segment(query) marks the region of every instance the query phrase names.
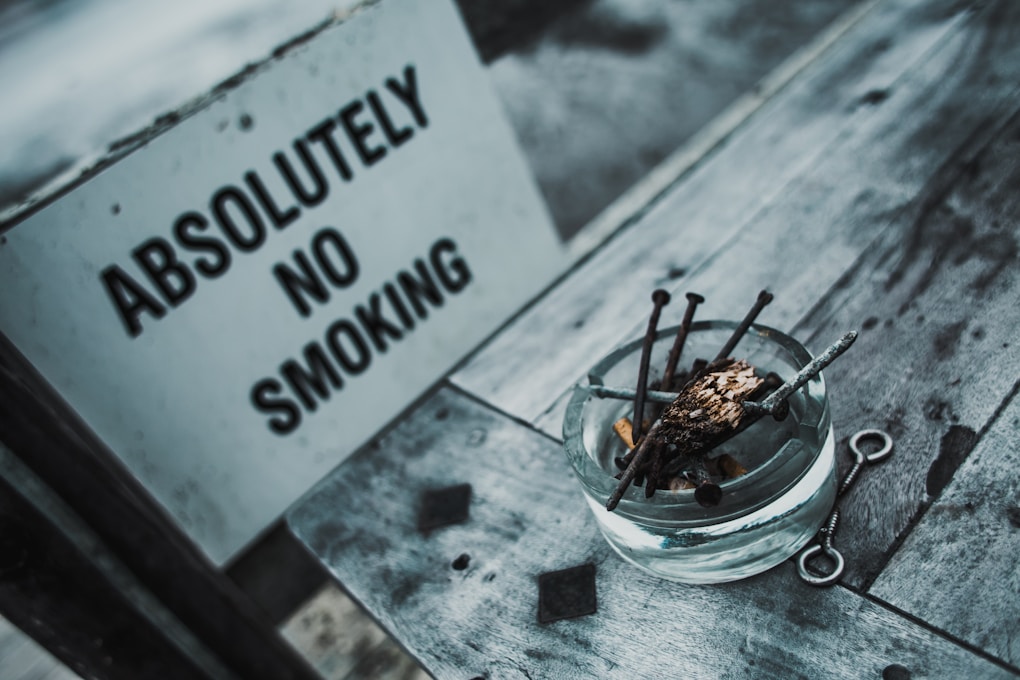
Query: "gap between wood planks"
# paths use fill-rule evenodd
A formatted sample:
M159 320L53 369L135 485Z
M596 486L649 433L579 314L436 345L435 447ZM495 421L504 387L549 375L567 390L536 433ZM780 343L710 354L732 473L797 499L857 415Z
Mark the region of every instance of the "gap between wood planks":
M474 406L466 410L471 411L477 410L476 414L487 413L491 415L488 417L483 417L479 416L477 419L471 418L469 422L476 422L481 426L485 427L494 431L500 430L507 427L516 430L517 428L508 423L512 422L500 417L499 412L490 405L478 402L480 401L468 395L469 401L464 404L473 404ZM804 584L799 583L793 576L793 570L783 567L786 571L786 575L793 580L789 582L790 587L795 591L800 592L800 588L805 588L804 593L812 601L817 601L815 598L822 595L815 590ZM957 643L956 639L946 635L936 629L932 629L930 626L917 626L918 630L926 631L926 633L932 636L931 639L936 639L945 640L948 644L950 646L960 649L962 652L967 650ZM445 450L450 444L449 440L440 438L442 446L435 446L436 442L437 441L429 440L429 450L435 453ZM342 489L350 490L353 488L350 484L351 480L360 478L360 474L356 474L352 476L349 475L346 481L338 487L335 486L329 493L332 493ZM601 552L607 560L611 560L614 564L606 566L611 567L611 570L615 570L619 565L617 562L618 558L610 552L608 552L608 548ZM305 539L316 533L312 525L306 522L298 522L309 532ZM400 534L400 531L395 529L394 539L398 542L394 544L390 546L395 548L397 544L400 544L403 539ZM419 562L424 558L419 554L413 551L409 554L405 554L405 557L414 556L414 561ZM443 408L442 411L437 411L437 414L446 410L446 406L456 402L448 396L446 400L446 405L440 404ZM372 586L376 592L384 592L389 591L388 588L379 588L378 584L376 583ZM898 616L890 617L888 620L903 620L906 624L908 621L906 618ZM460 399L461 390L455 390L449 394L454 396L458 399ZM548 453L556 453L554 449L553 451L544 453L537 458L549 459ZM897 613L883 606L878 609L894 614L898 614ZM423 420L428 419L428 413L420 414L417 417ZM360 571L356 566L356 564L364 559L364 555L360 559L356 558L354 565L355 570ZM395 442L391 441L390 443L384 442L388 449L394 446ZM356 465L364 465L365 457L360 460L355 462ZM496 420L505 423L498 428L495 424ZM373 605L378 612L379 602L377 599ZM505 441L519 441L516 437L509 439L501 439ZM594 539L600 539L597 532L591 536ZM383 507L375 507L376 513L385 508ZM391 621L389 625L393 625L401 619L398 616L397 621ZM547 433L543 440L548 440L552 438ZM388 571L395 563L388 562ZM371 594L361 590L362 595L369 594L369 598L371 598ZM451 556L456 554L458 551L448 552ZM417 567L411 570L416 574L418 574ZM437 425L436 429L442 429L444 425ZM847 595L855 595L857 594L850 591ZM359 585L364 586L365 584L363 581L358 583ZM838 616L838 615L834 610L831 615ZM493 517L489 517L489 522L493 522ZM484 551L479 548L479 553L484 554ZM348 562L347 567L351 567L352 563ZM556 485L558 488L561 484L557 481ZM408 620L406 616L402 619L406 622ZM988 659L982 659L983 662L987 663ZM371 555L371 547L367 554ZM475 647L475 651L482 651L476 647ZM401 456L401 454L392 454L397 456ZM490 425L484 425L488 421ZM589 514L583 513L584 517ZM379 490L377 487L373 492ZM997 666L1002 665L997 662ZM603 563L600 559L599 564ZM502 539L496 539L497 542ZM421 425L420 421L417 425ZM490 549L494 546L490 545ZM472 550L472 558L474 556ZM345 571L342 567L341 571ZM355 587L355 591L357 591L357 587ZM413 639L413 634L410 639ZM589 523L588 526L592 527ZM776 576L774 573L773 578ZM363 474L364 470L361 471ZM579 503L579 498L577 500ZM436 408L440 407L432 407Z
M576 264L598 249L603 247L627 226L641 219L670 188L703 162L759 109L860 21L883 0L867 0L845 12L805 45L788 57L747 92L741 95L634 185L616 199L579 231L568 244L568 252Z
M869 584L863 589L854 587L847 583L840 581L835 585L913 623L919 627L992 663L1010 672L1020 675L1020 669L947 631L895 606L888 602L868 592ZM524 419L505 412L482 398L447 380L428 391L430 396L442 389L449 389L497 416L508 420L562 447L562 441ZM1013 388L978 434L974 444L974 448L998 419L1009 403L1020 391L1020 380L1016 381ZM890 549L889 556L893 553L923 516L926 511L938 497L934 497L921 508L912 522L898 538L895 546ZM793 562L795 558L791 557L787 562ZM812 587L805 584L804 588Z
M496 338L534 307L576 269L650 211L673 187L704 162L764 105L787 86L799 74L836 44L838 40L860 22L877 6L888 0L864 0L833 21L809 42L783 61L752 88L739 97L647 174L642 180L624 192L578 232L566 246L571 265L506 320L459 361L454 364L444 377L447 381L465 367ZM515 416L503 413L514 420L524 423ZM382 436L389 427L377 435Z
M902 214L921 206L914 221L921 220L944 200L954 190L957 180L968 171L967 166L987 150L1004 132L1020 118L1020 105L1002 117L999 124L992 127L978 126L970 136L963 140L932 175L915 198L898 212ZM791 328L794 332L803 326L808 319L821 314L828 307L835 292L845 288L866 264L872 248L880 245L885 235L880 231L860 252L855 260L816 302ZM1020 102L1020 89L1016 89L1016 99ZM816 339L816 333L809 337L808 342ZM716 258L721 249L709 257Z
M929 510L950 485L946 484L936 496L932 496L922 501L914 515L903 529L895 538L887 550L881 557L881 564L873 577L862 583L861 590L853 589L858 593L869 596L877 602L884 602L868 594L875 581L884 571L892 557L896 553L916 527L920 524ZM996 423L1009 404L1020 392L1020 379L1018 379L977 434L969 451L959 462L958 468L968 459L978 447L987 433ZM886 604L891 608L896 609L892 604Z
M1013 665L962 639L898 607L867 592L860 592L842 583L836 584L842 586L866 600L929 631L987 661L1015 674L1020 675L1020 668Z
M921 222L954 191L961 177L967 173L970 165L984 154L1011 128L1020 124L1020 105L1000 117L998 124L977 127L974 132L961 142L932 175L915 197L892 217L892 222L905 216L915 223ZM873 250L881 250L887 235L880 231L860 253L857 258L806 314L792 326L794 334L809 323L816 330L808 338L808 342L819 340L818 329L824 325L829 317L824 311L838 308L838 295L867 264ZM853 591L866 594L888 565L893 556L945 490L948 482L934 493L921 500L916 510L904 526L878 558L877 568ZM1006 393L976 434L964 456L955 462L954 471L968 459L1020 389L1019 379Z
M626 228L659 238L663 237L662 213L691 196L691 186L702 190L711 177L720 182L720 163L724 172L738 170L740 183L763 176L747 169L747 163L735 157L732 140L752 144L755 153L770 153L777 144L763 138L775 123L774 113L783 123L797 125L813 122L807 111L813 109L820 78L831 71L855 74L850 86L874 83L884 86L906 68L902 64L904 58L912 65L916 57L954 28L957 18L937 18L927 29L911 33L902 50L896 50L899 59L891 63L884 55L885 47L863 58L865 70L859 74L862 57L851 49L855 41L846 50L834 47L805 74L787 87L785 96L771 99L779 104L753 116L713 153L713 161L703 163L656 202L654 210ZM607 344L607 332L576 334L584 323L577 318L596 319L603 324L631 305L622 303L620 290L627 291L628 302L644 295L653 285L637 287L626 277L616 291L593 292L590 297L579 282L567 280L545 293L540 302L525 309L479 351L457 369L456 382L491 396L510 410L531 417L539 416L550 404L542 398L529 398L525 393L537 391L507 369L507 362L498 356L500 352L517 351L518 342L507 342L508 338L522 340L525 350L541 349L537 342L528 340L550 324L564 333L563 340L579 339L585 351L597 357L616 343ZM720 211L730 223L743 223L748 213L757 211L799 170L795 168L785 173L764 173L769 179L751 181L753 198L737 200L735 208L709 209L699 204L697 218L701 224L708 217L717 225ZM618 268L620 259L638 257L633 237L615 238L574 267L574 277L600 276L598 267ZM575 367L566 371L551 365L549 361L564 359L564 348L550 347L549 357L538 357L543 371L551 369L551 375L537 376L538 395L548 390L559 390L582 374L585 367L567 360L562 362ZM853 119L853 112L840 109L821 117L821 122L803 131L818 149L830 144L836 136L834 131ZM855 30L855 39L879 40L896 31L892 27L874 37L874 24L885 20L898 21L905 9L895 2L885 2L878 9L893 6L888 17L884 14L867 23L868 29ZM801 166L814 160L815 152L804 154L804 143L783 143L779 145L783 164ZM713 238L696 240L694 253L684 253L685 271L695 267L717 249ZM655 267L676 264L676 257L652 255ZM725 193L727 202L733 200L736 190ZM498 384L503 396L495 394L493 384ZM627 334L621 332L613 341L625 339ZM573 311L558 308L569 303ZM649 279L648 275L637 275L638 280ZM600 308L592 308L591 302L599 303Z
M956 134L951 138L927 155L934 161L930 167L947 166L947 158L954 159L956 163L975 153L974 148L980 148L982 136L989 133L993 136L997 134L997 122L1009 117L1010 113L1015 107L1015 85L1003 82L1003 86L994 89L993 100L995 113L992 118L985 114L975 116L971 113L965 126L957 126ZM892 167L896 172L896 176L904 180L904 191L909 191L909 195L902 192L890 192L886 207L890 212L876 213L872 209L869 218L876 216L893 221L898 224L898 229L909 229L913 213L925 204L924 197L932 191L926 188L933 186L933 178L937 176L937 172L929 172L926 168L922 176L910 171L910 166L898 162ZM948 27L952 38L946 38L952 42L949 51L943 50L939 61L945 61L962 53L967 54L968 47L975 38L971 29L963 33L959 33L960 22L953 20L957 28ZM910 89L914 98L941 86L931 80L932 68L924 68L924 72L916 79L910 75L908 82L917 81ZM860 253L867 252L871 244L875 243L875 226L872 221L871 231L865 234L859 243L852 243L855 253L846 252L852 257L860 258ZM905 504L900 504L902 509L899 522L887 531L889 541L915 513L916 507L907 509ZM939 121L951 120L950 113L953 109L947 106L954 97L944 100L937 99ZM829 298L831 302L831 292L836 288L832 284L832 280L837 280L844 266L841 262L840 271L826 277ZM843 149L848 154L852 151L861 151L863 142L869 144L869 137L858 137L849 150ZM886 114L882 116L880 130L899 123ZM973 104L974 92L980 92L983 85L978 85L967 88L969 104ZM998 406L998 401L989 400L981 412L989 414ZM998 385L996 398L1007 392L1012 383ZM920 59L922 66L932 54L932 50L927 50ZM903 115L905 107L901 98L900 104L896 111L897 115ZM987 415L973 425L979 430ZM884 162L889 159L877 152L878 160ZM902 88L904 83L903 76L895 82ZM877 562L878 550L872 554L872 562ZM514 385L518 387L522 385L522 380L514 380ZM748 240L753 244L755 236L751 233ZM829 180L832 180L832 166L829 166ZM828 188L828 184L822 187L823 197ZM840 209L848 202L844 201L837 204ZM500 346L505 349L511 346L505 343ZM884 552L886 545L882 544L880 552ZM972 134L974 129L978 129L979 135ZM498 395L496 401L505 405L506 401L499 401ZM981 31L981 27L971 28L976 31ZM835 171L839 170L841 166L835 165ZM812 304L817 300L812 294ZM797 309L797 316L802 315L801 311ZM924 470L920 469L922 481ZM960 149L966 149L966 153L961 153ZM925 498L921 493L919 501ZM965 15L959 20L967 20ZM876 548L878 542L872 541ZM487 391L480 391L483 396ZM979 98L982 102L987 98ZM987 22L987 17L981 23ZM992 28L997 24L991 23Z
M971 135L959 144L927 182L917 196L922 199L923 206L916 220L922 219L925 214L939 204L945 196L953 191L956 182L966 171L963 159L970 160L982 154L1020 115L1020 107L1016 107L1007 115L1002 116L998 124L992 127L978 126ZM824 310L830 302L834 292L844 287L859 271L866 262L872 248L881 244L884 235L880 230L867 245L861 249L856 259L816 302L790 328L791 335L795 335L808 319ZM731 246L745 236L741 230L733 233L716 248L687 272L685 278L689 278L709 268L726 255ZM887 86L890 91L895 90L900 82L911 77L912 71L905 71ZM944 45L940 40L928 50L927 54L936 53ZM901 213L914 209L919 201L913 200L902 208ZM768 204L747 219L751 223L758 214L769 209ZM818 340L817 334L813 334L806 339L805 344ZM788 186L802 180L801 175L790 179ZM627 223L638 220L646 210ZM1020 88L1016 93L1020 99ZM871 3L869 10L877 3Z
M325 680L426 680L431 677L409 653L399 645L335 579L331 579L312 596L295 609L279 627L281 633L315 668Z

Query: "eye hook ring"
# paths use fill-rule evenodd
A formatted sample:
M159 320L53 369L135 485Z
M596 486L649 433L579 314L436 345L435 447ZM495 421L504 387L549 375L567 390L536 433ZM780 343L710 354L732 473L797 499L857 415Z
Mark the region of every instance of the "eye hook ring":
M877 463L888 457L893 452L893 441L890 435L881 430L873 429L866 429L856 433L850 438L849 447L857 463L865 463L872 464ZM870 454L864 454L859 445L864 440L878 440L882 445L880 449Z
M820 587L835 584L841 577L845 568L845 561L840 552L830 545L817 544L807 548L800 552L796 560L798 572L801 579L811 585ZM828 574L817 575L808 569L807 562L820 553L824 554L833 564L833 571Z

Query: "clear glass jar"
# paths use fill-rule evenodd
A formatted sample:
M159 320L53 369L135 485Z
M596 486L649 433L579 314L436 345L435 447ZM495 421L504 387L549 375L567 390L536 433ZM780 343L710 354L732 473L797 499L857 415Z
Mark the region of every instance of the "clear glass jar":
M715 508L697 504L693 490L658 490L648 499L643 488L631 485L614 511L606 511L605 504L617 486L615 458L628 450L611 427L620 417L632 415L632 401L594 397L586 387L589 380L615 387L634 387L643 343L640 338L613 351L590 370L590 378L575 386L563 423L564 449L599 527L609 544L626 560L657 576L685 583L716 583L740 579L765 571L795 554L820 528L834 504L837 486L832 428L823 378L819 375L789 397L790 415L780 423L767 416L709 453L710 457L729 453L748 470L745 475L720 482L723 498ZM762 375L773 370L786 381L813 359L809 352L793 338L774 329L754 324L733 352L734 359L745 358ZM678 367L689 367L696 358L712 359L737 327L736 321L703 321L692 324ZM677 327L659 331L651 355L649 382L661 377Z

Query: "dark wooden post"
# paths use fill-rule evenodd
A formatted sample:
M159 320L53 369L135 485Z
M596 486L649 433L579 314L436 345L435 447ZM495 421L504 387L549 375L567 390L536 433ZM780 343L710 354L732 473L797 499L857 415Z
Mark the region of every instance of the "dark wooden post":
M113 584L100 571L89 556L75 546L66 534L31 503L7 480L0 477L0 613L32 637L78 674L105 680L161 680L165 678L214 678L185 651L178 647Z
M247 678L319 678L225 574L215 568L167 515L144 488L56 394L4 335L0 339L0 440L90 525L111 550L169 610L238 676ZM19 612L6 610L17 602L17 597L0 602L4 615L17 623ZM83 600L82 607L96 605L95 616L105 616L103 601ZM42 637L43 644L57 639Z

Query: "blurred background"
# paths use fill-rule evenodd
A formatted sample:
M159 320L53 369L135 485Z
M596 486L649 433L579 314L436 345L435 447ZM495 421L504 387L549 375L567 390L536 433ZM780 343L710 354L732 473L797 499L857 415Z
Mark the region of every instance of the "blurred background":
M569 239L603 209L798 48L855 3L851 0L558 0L456 0L563 239ZM95 162L113 144L215 86L251 62L265 59L277 45L354 6L354 0L178 0L172 4L143 0L0 0L0 149L0 215L62 173L78 171Z

